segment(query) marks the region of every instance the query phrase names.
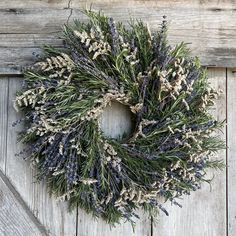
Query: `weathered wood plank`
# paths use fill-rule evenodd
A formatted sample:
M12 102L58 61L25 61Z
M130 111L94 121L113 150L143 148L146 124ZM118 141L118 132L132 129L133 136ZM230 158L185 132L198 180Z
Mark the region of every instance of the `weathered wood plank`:
M226 196L226 170L221 172L217 172L211 186L204 184L201 189L193 193L189 197L185 197L181 203L184 207L181 209L175 206L170 206L169 203L166 207L170 214L168 217L162 214L160 216L160 220L153 230L153 236L175 236L186 235L197 236L201 235L208 236L226 236ZM216 110L214 113L219 120L224 120L226 117L226 70L219 68L209 70L209 77L212 84L215 88L219 88L224 91L224 95L222 95L221 99L217 101ZM226 160L226 151L221 151L216 158ZM221 134L223 139L226 139L226 133L224 128L224 133ZM212 177L214 172L209 173L209 177ZM231 132L235 135L235 130ZM235 178L234 180L234 187L235 185Z
M228 191L228 236L234 236L236 233L236 210L235 206L236 198L236 160L235 156L236 152L236 100L236 76L235 69L230 70L230 68L227 72L227 129L228 151L228 171L227 175Z
M126 235L133 236L151 236L151 219L140 210L139 209L139 214L140 218L137 222L134 233L130 223L126 222L122 222L121 224L116 226L116 228L112 228L101 219L96 219L89 215L84 211L78 208L78 213L77 236L101 236L99 235L107 236L111 235L116 236ZM106 107L100 119L101 127L105 135L114 138L121 138L125 134L129 134L132 130L132 114L128 107L117 102L111 102L111 104Z
M70 9L58 9L54 8L50 9L46 8L29 8L28 9L26 5L24 8L20 8L10 9L8 8L0 10L0 19L5 21L3 26L0 28L0 32L6 34L14 34L18 33L27 35L28 34L42 34L57 33L66 22L70 14Z
M33 7L48 8L68 8L69 5L73 7L76 6L80 5L81 2L86 2L90 8L91 3L94 3L94 1L90 0L91 1L85 0L78 1L74 0L23 0L25 1L17 0L12 0L10 1L6 0L2 0L0 3L0 9L5 8L6 8L6 3L9 8L15 8L16 6L19 8L24 8L25 6L33 8ZM214 8L216 9L220 7L224 9L227 9L236 6L236 4L235 0L221 0L217 1L213 0L191 0L191 2L188 0L160 0L161 6L166 7L172 7L176 6L190 8L194 6L195 7L203 6L207 8ZM156 5L156 0L130 0L129 2L140 4ZM97 0L96 3L102 3L106 2L111 4L112 3L118 1L116 0ZM121 3L128 2L125 0L120 0Z
M132 131L133 128L132 113L129 108L129 107L122 104L118 102L111 102L104 110L100 118L100 122L101 128L106 136L113 138L122 138L123 135L129 135Z
M6 5L7 6L10 12L15 13L14 10L16 7L19 8L25 8L26 6L30 8L35 8L33 7L42 8L55 8L63 9L68 8L68 6L69 0L26 0L22 1L18 0L13 0L9 1L7 0L4 0L0 1L0 9L6 9Z
M112 228L101 219L96 219L89 215L84 211L80 209L78 211L78 217L77 236L111 236L109 235L116 236L151 236L151 221L143 212L139 211L140 219L136 220L136 224L135 231L133 231L133 229L130 223L126 222L122 222L114 228Z
M0 169L0 236L12 236L14 235L19 236L32 235L39 236L46 236L47 234L44 228L27 208L27 207L21 198L2 171Z
M90 8L91 3L94 3L94 1L90 0L91 1L85 0L78 1L74 0L70 1L71 0L23 0L25 1L18 0L13 0L9 1L7 0L2 0L0 3L0 9L5 9L7 4L10 9L14 9L17 5L17 8L25 8L25 6L32 8L36 7L41 8L58 8L62 9L64 8L68 8L69 5L72 5L72 7L80 5L81 2L86 2ZM225 9L231 8L236 6L236 4L235 0L221 0L217 1L213 0L191 0L191 2L188 0L161 0L159 1L162 7L172 7L176 6L190 8L194 6L195 7L203 6L207 8L213 8L218 9L219 7ZM140 4L156 5L156 0L133 0L129 1L130 2ZM114 2L116 2L116 0L97 0L96 3L102 3L106 2L110 4ZM126 0L120 0L121 3L127 2Z
M30 65L34 64L32 63L37 60L36 55L40 54L41 50L38 48L12 48L6 51L4 49L1 53L1 49L0 47L0 52L2 60L1 65L3 65L3 67L0 66L0 74L5 75L9 75L22 74L22 72L24 68L24 66Z
M93 9L101 10L108 15L125 22L131 17L140 18L149 23L151 28L156 29L160 24L163 15L167 15L169 22L169 40L173 44L183 41L187 42L192 50L192 54L199 56L204 65L234 67L236 62L236 30L236 5L235 1L209 1L195 0L190 2L186 0L170 1L161 0L159 1L140 1L132 0L128 1L120 0L108 0L92 2L87 0L75 1L38 1L25 1L16 0L12 1L1 1L0 6L0 21L5 23L0 25L0 54L5 56L0 57L0 73L12 73L18 71L20 67L30 63L35 59L32 53L37 50L40 45L45 43L59 45L61 40L56 39L62 25L66 22L71 14L70 21L76 17L84 21L85 18L80 11L83 7L88 7L92 4ZM20 36L15 35L20 34Z
M12 127L11 124L22 116L14 111L12 100L14 99L16 90L18 90L20 86L21 80L18 78L9 78L9 94L8 117L8 128L7 151L6 171L6 175L12 183L23 199L26 203L29 208L33 213L45 227L49 235L58 236L67 236L65 235L76 236L76 212L71 213L71 214L67 212L67 208L65 203L56 201L55 198L50 198L48 193L46 189L46 183L32 183L35 181L34 176L36 173L35 169L30 168L29 163L25 161L20 157L15 157L15 154L23 150L23 145L17 142L16 132L21 130L23 126Z
M0 79L0 170L1 168L3 172L5 172L5 168L6 150L6 146L7 128L7 115L8 97L8 80L6 79Z

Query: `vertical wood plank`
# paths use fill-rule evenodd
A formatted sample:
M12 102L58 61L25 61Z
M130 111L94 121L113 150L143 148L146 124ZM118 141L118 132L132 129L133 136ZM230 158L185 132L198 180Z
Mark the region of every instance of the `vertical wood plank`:
M228 152L228 173L227 178L228 196L228 236L232 236L236 235L236 179L236 76L235 69L228 69L227 72L227 130Z
M101 219L95 219L90 215L81 209L78 209L78 224L77 228L78 236L127 236L151 236L151 219L140 210L138 211L140 218L136 223L135 231L133 231L131 224L127 222L123 222L114 228L112 228ZM110 106L106 107L101 117L101 127L105 135L115 138L122 137L123 133L129 134L132 129L132 123L131 121L132 115L128 107L121 104L117 102L112 102Z
M23 148L22 144L17 142L16 132L21 130L23 126L12 127L12 123L22 116L14 110L12 101L15 97L15 93L20 87L21 79L17 78L10 78L9 83L9 94L8 117L7 153L6 168L6 174L9 179L12 183L30 209L33 213L45 227L49 235L62 236L76 236L76 212L68 213L66 204L61 202L57 202L54 197L50 198L46 188L46 183L34 183L35 179L34 178L36 171L30 168L29 164L20 157L16 157L15 154L20 152Z
M100 124L105 136L107 136L113 138L122 138L123 135L128 135L132 132L133 126L132 117L132 113L129 108L129 107L122 104L118 102L111 102L104 110L100 118Z
M202 235L207 236L226 236L226 184L226 170L222 170L224 171L215 173L215 177L212 182L211 187L207 184L203 184L202 189L192 193L191 196L184 196L182 203L183 207L182 209L175 206L170 206L170 204L166 204L166 207L170 215L168 217L161 213L159 221L153 229L153 236L183 236L187 235L196 236ZM224 93L217 102L215 111L214 112L218 120L224 120L226 117L226 69L222 68L208 69L209 78L213 87L222 89ZM219 153L217 158L226 160L226 151L224 150ZM223 131L222 138L226 140L226 130L224 127ZM211 178L214 172L210 171L209 176ZM235 84L234 91L236 91L236 82ZM235 176L234 182L236 182L236 174ZM235 134L236 130L231 132ZM236 190L234 194L236 197ZM236 96L235 101L236 103Z
M141 211L139 212L140 218L136 223L136 226L134 232L133 230L130 223L126 222L122 222L114 228L112 228L101 219L95 219L90 215L89 215L83 210L79 209L78 212L78 221L77 236L131 236L151 236L151 222L149 218L145 215Z
M6 149L6 144L7 126L7 115L8 97L8 82L7 78L4 78L0 77L0 167L4 173L5 171L5 167Z

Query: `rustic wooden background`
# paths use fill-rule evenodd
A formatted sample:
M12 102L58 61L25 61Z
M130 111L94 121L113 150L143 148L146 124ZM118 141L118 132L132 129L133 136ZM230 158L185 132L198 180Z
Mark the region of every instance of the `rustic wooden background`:
M92 1L80 0L0 0L0 7L0 147L0 236L35 236L42 235L67 236L162 236L236 236L236 230L236 107L236 47L236 0L148 0L144 1L128 0L96 0ZM91 3L93 9L99 9L118 20L126 21L130 16L140 18L149 23L150 27L154 29L159 27L163 15L167 15L169 22L169 38L172 43L183 41L188 42L193 54L199 56L203 64L208 67L209 77L214 87L223 89L224 94L218 102L215 114L220 120L226 119L227 125L221 135L226 140L228 149L220 153L218 158L223 158L228 168L217 174L211 186L205 184L202 189L188 197L184 198L182 202L183 208L166 205L170 213L169 217L161 214L159 220L156 224L143 213L134 233L129 224L123 223L113 230L101 220L96 221L79 208L69 215L65 203L56 201L48 196L44 183L38 184L34 182L34 170L30 168L28 163L14 155L23 148L16 140L16 132L23 127L12 128L12 123L21 116L15 112L12 105L16 90L19 89L22 78L21 71L22 67L30 64L36 60L36 55L40 53L40 46L47 44L61 46L61 41L57 37L63 24L71 21L75 18L85 19L79 10L85 7L90 7ZM114 117L114 111L106 114L108 122L106 129L110 132L116 132L109 126L109 122L118 121ZM215 173L210 173L210 178ZM124 119L123 115L120 120Z

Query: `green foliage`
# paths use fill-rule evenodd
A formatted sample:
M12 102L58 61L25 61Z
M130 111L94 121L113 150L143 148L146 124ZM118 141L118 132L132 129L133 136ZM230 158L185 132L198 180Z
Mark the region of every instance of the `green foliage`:
M178 205L175 199L200 188L202 182L206 182L205 175L208 168L219 169L223 168L223 162L216 159L217 151L225 148L224 142L215 134L222 128L223 122L215 120L210 111L220 93L212 89L208 81L206 71L202 69L197 58L192 58L185 42L172 47L168 44L166 20L164 20L160 29L153 34L145 23L139 20L131 20L127 28L121 22L115 23L113 19L90 10L83 11L88 17L87 23L76 20L73 25L65 25L62 37L65 43L65 48L59 49L48 46L44 47L45 57L25 73L24 87L17 94L15 104L17 108L25 113L26 128L20 137L23 142L29 145L28 156L38 169L38 180L45 179L51 194L68 201L71 211L78 205L97 217L101 217L113 226L123 218L134 224L135 210L140 207L156 218L158 210L166 211L162 205L162 201L170 201ZM135 130L128 138L112 139L104 135L99 124L99 118L104 109L111 101L117 101L128 106L133 113Z

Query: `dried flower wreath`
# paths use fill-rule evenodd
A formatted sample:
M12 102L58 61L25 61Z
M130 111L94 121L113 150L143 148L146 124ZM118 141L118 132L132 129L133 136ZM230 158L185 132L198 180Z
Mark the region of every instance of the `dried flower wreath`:
M165 18L159 31L152 33L142 21L131 20L128 28L121 23L117 23L102 14L87 9L88 23L77 21L71 26L66 25L63 34L64 48L44 47L45 57L26 71L23 88L16 96L15 107L25 113L26 129L20 136L22 142L29 144L27 149L28 157L37 167L39 180L46 179L50 192L68 201L71 209L78 205L94 215L104 218L110 224L118 223L122 217L133 222L133 216L138 217L135 212L136 208L140 207L155 216L159 209L167 213L160 199L179 205L176 199L200 188L203 181L209 182L205 176L207 168L222 168L222 161L212 160L213 154L225 146L223 141L211 132L222 127L222 122L217 122L209 112L209 107L214 106L214 100L219 95L209 85L205 71L201 68L197 59L189 57L189 52L184 43L171 48L167 42L166 23ZM99 118L104 109L111 101L117 101L128 106L134 115L134 130L130 136L119 139L112 139L104 135L99 124Z

